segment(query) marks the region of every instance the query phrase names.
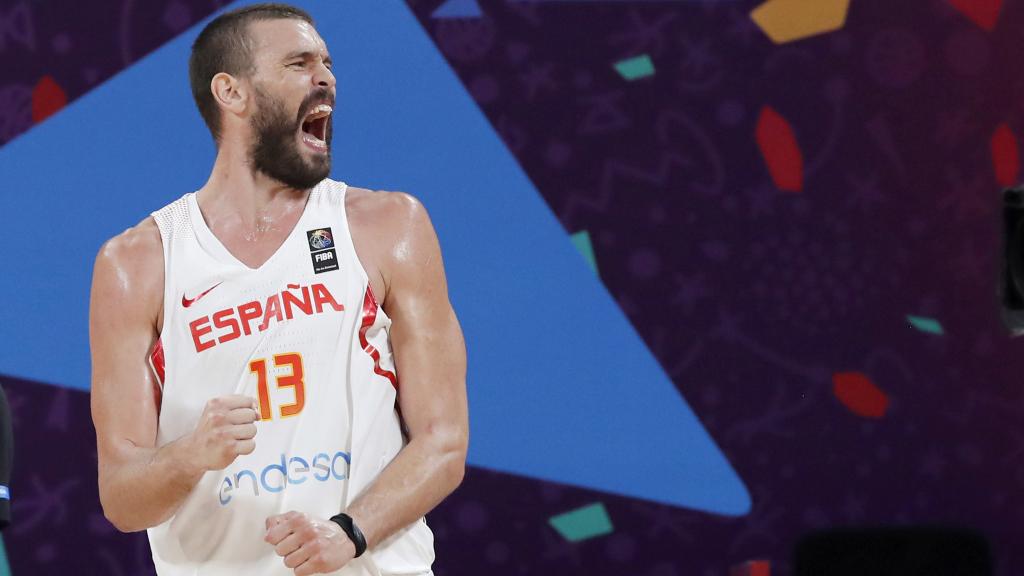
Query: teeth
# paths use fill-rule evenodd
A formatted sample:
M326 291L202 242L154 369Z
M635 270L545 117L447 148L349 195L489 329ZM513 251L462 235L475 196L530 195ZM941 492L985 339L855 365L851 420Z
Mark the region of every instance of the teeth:
M326 104L321 104L314 108L307 117L307 118L311 120L316 119L329 115L333 112L333 108Z
M304 134L303 139L307 142L311 143L317 147L326 149L326 142L312 135L308 134Z

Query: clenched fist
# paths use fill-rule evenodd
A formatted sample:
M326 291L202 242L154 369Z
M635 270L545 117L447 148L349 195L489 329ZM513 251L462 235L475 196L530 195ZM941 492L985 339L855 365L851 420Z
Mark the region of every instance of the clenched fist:
M356 550L355 546L344 531L334 522L293 511L267 518L265 541L274 546L276 554L284 558L284 565L294 570L295 576L302 576L333 572L342 568L354 558Z
M211 399L207 403L196 427L187 440L193 463L205 470L221 470L227 467L240 455L252 453L255 449L256 421L258 417L256 401L251 397L240 395L231 395Z

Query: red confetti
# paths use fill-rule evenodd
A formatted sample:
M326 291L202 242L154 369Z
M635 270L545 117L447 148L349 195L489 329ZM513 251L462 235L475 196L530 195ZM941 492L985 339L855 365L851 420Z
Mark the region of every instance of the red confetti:
M950 4L977 25L987 31L992 31L996 24L1003 4L1003 0L949 0Z
M1002 186L1014 186L1018 181L1020 170L1020 160L1018 143L1017 139L1008 126L1004 123L997 128L991 139L990 148L997 182Z
M33 90L32 101L32 118L34 123L39 123L63 108L67 103L67 97L64 91L56 82L52 77L47 75L40 79Z
M871 381L866 375L856 372L848 373L837 373L833 375L833 391L836 397L853 413L864 418L879 419L885 415L889 406L889 397Z
M766 560L755 560L746 562L742 564L734 566L730 569L730 576L770 576L771 572L770 567L770 562Z
M790 124L772 108L766 105L761 110L756 129L756 140L774 183L780 190L792 192L801 192L803 188L803 156Z

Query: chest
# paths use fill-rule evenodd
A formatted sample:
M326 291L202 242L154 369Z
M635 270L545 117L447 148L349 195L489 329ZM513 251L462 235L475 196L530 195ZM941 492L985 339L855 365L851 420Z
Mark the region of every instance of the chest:
M280 218L262 220L254 224L244 224L238 221L227 221L218 225L212 225L210 229L232 256L247 267L257 269L263 266L285 243L292 234L298 221L298 215L287 215Z
M257 228L245 227L237 224L228 224L219 229L211 229L226 250L240 263L251 269L260 269L285 248L291 236L297 233L298 215L294 217L267 221L265 226ZM373 227L360 219L358 211L348 215L347 225L355 258L367 275L369 286L377 302L383 304L387 296L385 276L379 247L373 243ZM306 232L306 240L312 253L318 248L330 248L334 239L326 236L311 236L316 230ZM319 255L324 266L330 265L330 253ZM315 267L317 256L311 256Z

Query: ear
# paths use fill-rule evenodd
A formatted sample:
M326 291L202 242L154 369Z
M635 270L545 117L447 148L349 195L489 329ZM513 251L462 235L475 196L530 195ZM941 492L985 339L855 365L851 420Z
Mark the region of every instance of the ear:
M227 111L236 115L241 115L247 107L249 96L248 86L238 78L226 73L222 72L215 75L211 81L211 92L218 105Z

